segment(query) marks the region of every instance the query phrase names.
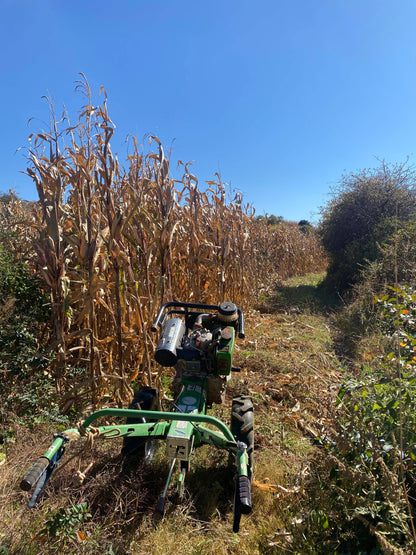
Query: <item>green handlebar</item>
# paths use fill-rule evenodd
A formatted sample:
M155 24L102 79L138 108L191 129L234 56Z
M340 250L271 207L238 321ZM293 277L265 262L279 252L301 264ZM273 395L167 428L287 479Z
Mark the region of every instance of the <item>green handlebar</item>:
M216 418L205 414L195 413L166 412L160 411L154 411L127 409L108 408L100 410L87 417L83 424L84 428L86 428L99 418L103 418L111 416L116 416L128 418L141 418L154 420L184 421L197 423L210 424L214 426L222 432L228 441L234 442L235 440L230 430L223 422Z

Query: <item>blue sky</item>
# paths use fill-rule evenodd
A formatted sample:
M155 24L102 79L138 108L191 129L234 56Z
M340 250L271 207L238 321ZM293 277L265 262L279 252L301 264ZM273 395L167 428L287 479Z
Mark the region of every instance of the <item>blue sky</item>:
M48 106L41 96L51 94L58 112L64 103L74 120L84 101L74 90L79 71L84 73L97 97L100 86L107 88L109 113L117 128L112 148L124 159L126 135L134 134L141 142L147 133L157 134L168 150L172 147L172 161L193 162L192 170L202 185L219 171L223 180L243 193L245 201L253 204L257 214L272 213L290 220L317 220L319 207L327 202L330 188L346 173L378 166L380 158L390 162L414 161L416 130L416 2L412 0L227 0L87 0L55 1L43 0L0 0L0 52L2 63L0 157L0 191L14 189L24 199L37 199L32 181L20 172L26 169L23 147L28 146L28 134L48 127Z

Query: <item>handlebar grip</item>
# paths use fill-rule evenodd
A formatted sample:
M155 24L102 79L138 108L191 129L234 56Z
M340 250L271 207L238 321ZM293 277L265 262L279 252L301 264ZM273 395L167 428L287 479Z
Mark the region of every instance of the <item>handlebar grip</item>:
M239 476L237 486L238 490L237 492L238 498L240 505L240 509L242 514L248 514L252 511L251 490L251 486L249 478L246 476Z
M31 468L22 480L19 487L23 490L28 491L36 484L49 465L50 463L49 459L45 456L41 456Z

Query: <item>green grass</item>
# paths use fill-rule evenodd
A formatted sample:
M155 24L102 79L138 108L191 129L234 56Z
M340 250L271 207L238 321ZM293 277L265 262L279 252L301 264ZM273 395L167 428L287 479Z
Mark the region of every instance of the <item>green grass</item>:
M268 301L271 308L275 310L284 309L294 312L323 313L330 311L336 308L338 300L334 295L329 294L322 284L326 273L318 273L316 274L310 274L306 276L298 276L288 279L284 284L277 288L276 292Z

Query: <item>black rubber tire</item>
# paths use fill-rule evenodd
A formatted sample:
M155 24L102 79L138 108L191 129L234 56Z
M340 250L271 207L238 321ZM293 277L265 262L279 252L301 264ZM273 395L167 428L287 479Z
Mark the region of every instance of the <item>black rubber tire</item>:
M143 386L137 391L135 393L132 401L128 408L130 409L153 410L160 410L159 396L157 390L147 386ZM127 438L123 439L123 446L121 452L122 455L127 456L133 456L142 458L146 456L146 446L158 440L147 440L146 438L138 437ZM142 419L132 418L127 418L126 423L129 424L134 424L142 422Z
M254 409L252 399L248 396L241 395L233 398L231 413L231 431L236 440L244 442L247 446L248 464L248 476L251 482L253 473L254 438Z

